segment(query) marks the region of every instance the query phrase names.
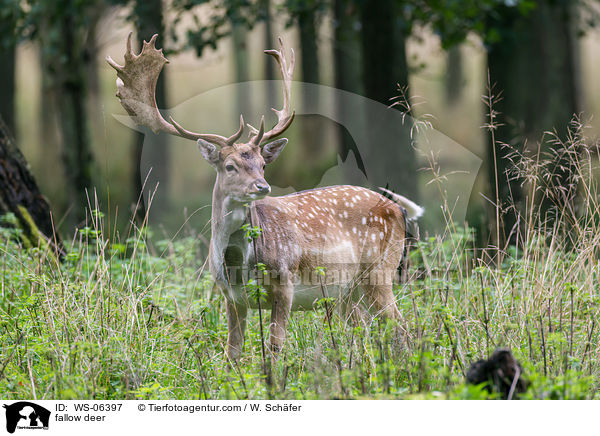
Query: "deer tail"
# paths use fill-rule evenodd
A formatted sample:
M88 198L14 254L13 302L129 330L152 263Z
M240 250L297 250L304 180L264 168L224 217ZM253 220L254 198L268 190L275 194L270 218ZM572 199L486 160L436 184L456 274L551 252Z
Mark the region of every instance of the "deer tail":
M409 220L413 220L417 219L423 215L424 209L420 206L405 197L395 193L385 188L380 187L379 189L389 196L392 201L393 201L405 209L407 214L406 218Z

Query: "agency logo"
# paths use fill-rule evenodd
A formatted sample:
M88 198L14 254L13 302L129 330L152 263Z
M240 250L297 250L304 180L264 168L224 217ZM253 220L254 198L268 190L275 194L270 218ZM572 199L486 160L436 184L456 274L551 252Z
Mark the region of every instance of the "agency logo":
M6 428L9 433L14 433L16 429L48 429L51 412L43 407L31 402L22 401L7 405L2 405L6 410Z

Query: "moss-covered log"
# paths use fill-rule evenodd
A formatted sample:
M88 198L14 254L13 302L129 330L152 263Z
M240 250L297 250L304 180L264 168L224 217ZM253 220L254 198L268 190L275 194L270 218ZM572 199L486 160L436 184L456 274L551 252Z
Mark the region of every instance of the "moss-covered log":
M6 217L0 221L0 226L13 227L19 229L18 236L24 247L32 247L49 248L58 258L62 258L65 253L61 238L53 225L50 208L46 198L42 195L25 159L17 147L11 134L2 119L0 117L0 217Z

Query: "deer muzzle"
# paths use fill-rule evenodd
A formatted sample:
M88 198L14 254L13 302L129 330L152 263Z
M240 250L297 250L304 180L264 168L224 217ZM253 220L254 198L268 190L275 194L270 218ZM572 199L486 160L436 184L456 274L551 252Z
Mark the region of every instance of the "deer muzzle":
M258 180L254 182L254 187L259 194L267 195L271 192L271 188L269 184L263 179Z

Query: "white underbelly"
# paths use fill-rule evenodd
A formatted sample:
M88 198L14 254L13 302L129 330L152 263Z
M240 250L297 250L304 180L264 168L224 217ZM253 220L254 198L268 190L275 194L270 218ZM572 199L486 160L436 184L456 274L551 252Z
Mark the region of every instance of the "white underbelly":
M295 278L294 283L292 303L292 310L311 310L319 306L319 302L324 298L343 299L348 298L356 286L357 273L358 265L351 269L347 268L340 268L332 265L328 265L324 268L326 276L322 277L315 271L308 271L298 272ZM244 286L232 286L228 291L229 300L253 308L257 308L258 304L254 299L249 297ZM266 302L260 306L264 309L270 309L270 303ZM270 286L266 285L267 293L272 293Z
M292 306L292 310L311 310L319 306L318 304L324 297L336 299L346 298L350 295L351 291L350 287L346 284L342 285L338 284L325 286L322 289L320 285L304 285L300 284L295 287L294 290Z
M351 287L347 284L341 285L339 284L325 285L322 290L320 285L307 285L299 284L294 287L292 305L292 310L311 310L321 306L318 303L323 300L324 293L327 298L339 299L348 298L351 293ZM229 291L229 299L246 306L254 309L258 308L257 302L253 299L248 297L243 287L235 287ZM265 302L261 305L263 309L271 309L270 304Z

